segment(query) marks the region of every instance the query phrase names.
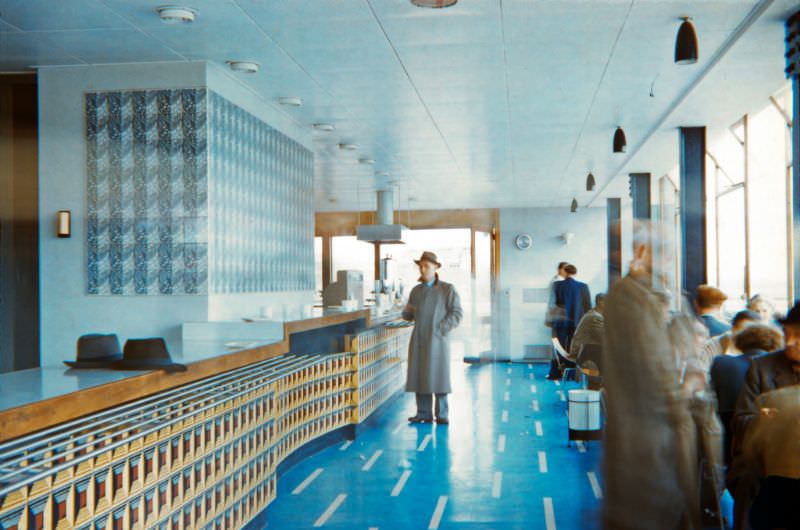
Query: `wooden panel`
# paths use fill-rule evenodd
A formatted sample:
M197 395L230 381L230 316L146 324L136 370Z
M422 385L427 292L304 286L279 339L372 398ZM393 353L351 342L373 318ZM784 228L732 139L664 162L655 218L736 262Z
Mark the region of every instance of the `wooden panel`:
M470 228L483 231L490 231L499 224L499 209L457 209L455 210L428 210L394 211L394 221L412 229L459 228ZM375 212L367 211L365 212L317 212L316 217L316 236L326 236L355 235L357 225L362 224L374 224L376 220Z
M289 335L355 320L365 319L369 328L372 324L369 310L364 310L284 323L284 339L280 342L266 346L220 356L187 365L187 372L170 373L155 371L119 381L82 390L55 398L11 409L0 411L0 442L5 441L140 398L283 354L289 352Z

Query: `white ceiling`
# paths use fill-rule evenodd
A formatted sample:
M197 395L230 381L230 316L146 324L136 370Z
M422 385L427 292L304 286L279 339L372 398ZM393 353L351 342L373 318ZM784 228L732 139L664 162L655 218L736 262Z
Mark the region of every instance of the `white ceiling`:
M462 0L453 8L434 10L417 8L405 0L185 0L199 12L193 25L162 25L154 8L173 0L0 0L0 71L48 65L197 60L224 63L227 59L254 60L263 64L259 74L236 76L273 105L279 96L300 96L305 105L283 110L304 127L316 122L334 123L336 132L315 132L316 204L318 210L373 209L375 188L396 185L402 208L447 208L568 205L574 196L582 205L601 205L603 197L627 195L627 172L667 173L677 162L677 126L709 125L709 134L766 103L768 96L784 86L784 21L798 5L796 0L723 0L713 1L623 0ZM675 35L683 15L692 16L698 32L700 59L695 66L677 66L672 60ZM613 155L610 146L615 126L625 127L629 153ZM582 191L589 170L597 177L599 192ZM358 143L358 151L339 151L337 142ZM376 159L373 167L358 163L359 156Z

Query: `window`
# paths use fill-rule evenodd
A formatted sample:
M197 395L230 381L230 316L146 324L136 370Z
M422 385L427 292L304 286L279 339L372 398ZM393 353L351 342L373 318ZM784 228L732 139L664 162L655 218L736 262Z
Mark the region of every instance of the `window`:
M708 271L709 283L719 286L729 297L725 309L730 314L744 307L748 298L756 294L762 295L780 312L789 306L791 265L788 250L790 209L788 205L791 176L791 124L792 106L791 87L788 83L783 89L773 96L756 112L742 118L709 143L707 154Z

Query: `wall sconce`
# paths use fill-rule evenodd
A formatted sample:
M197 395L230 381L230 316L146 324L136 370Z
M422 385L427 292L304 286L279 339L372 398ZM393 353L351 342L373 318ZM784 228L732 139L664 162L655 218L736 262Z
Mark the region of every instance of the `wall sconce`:
M57 236L60 238L69 238L71 235L71 214L69 210L62 210L57 213Z

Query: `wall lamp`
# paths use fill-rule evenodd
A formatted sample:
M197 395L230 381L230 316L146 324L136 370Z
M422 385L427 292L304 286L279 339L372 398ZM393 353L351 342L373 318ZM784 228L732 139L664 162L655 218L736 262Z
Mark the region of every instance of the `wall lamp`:
M57 214L56 233L59 238L69 238L71 235L71 212L68 210L60 210Z

